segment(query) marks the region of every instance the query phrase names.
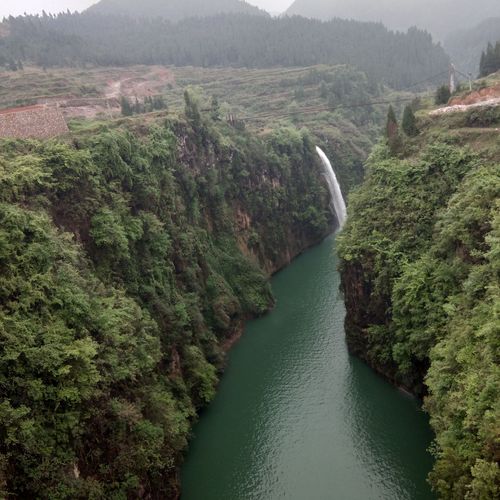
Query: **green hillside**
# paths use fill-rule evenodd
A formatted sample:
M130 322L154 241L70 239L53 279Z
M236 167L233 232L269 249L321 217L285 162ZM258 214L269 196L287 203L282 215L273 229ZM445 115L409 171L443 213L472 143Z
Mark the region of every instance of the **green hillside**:
M500 294L500 205L500 143L498 139L500 108L474 108L466 112L430 117L427 110L419 111L416 137L407 137L402 131L375 149L370 158L365 182L350 198L349 221L340 239L339 253L342 259L342 277L347 309L346 329L349 348L394 382L424 397L436 438L434 452L437 461L431 476L432 485L442 498L497 498L499 479L498 423L500 416L499 382Z

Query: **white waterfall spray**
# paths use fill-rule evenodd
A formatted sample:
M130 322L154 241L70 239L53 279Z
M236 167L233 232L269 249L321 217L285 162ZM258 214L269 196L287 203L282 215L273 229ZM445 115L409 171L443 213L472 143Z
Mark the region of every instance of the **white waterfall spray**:
M337 217L340 231L343 227L347 218L347 214L345 202L336 176L332 166L328 158L321 148L316 147L317 152L321 159L324 169L324 173L329 189L331 197L331 207Z

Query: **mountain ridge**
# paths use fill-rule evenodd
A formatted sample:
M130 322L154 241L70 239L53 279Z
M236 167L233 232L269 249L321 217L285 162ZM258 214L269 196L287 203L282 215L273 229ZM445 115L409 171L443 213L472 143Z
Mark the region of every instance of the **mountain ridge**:
M186 0L182 1L176 0L145 0L139 4L131 0L102 0L88 8L85 12L100 14L112 15L122 14L134 17L161 17L173 21L178 21L190 17L205 17L223 13L237 13L255 15L268 16L268 13L242 0L212 0L208 3L203 0Z
M441 0L437 6L434 0L423 0L416 6L409 0L378 0L376 6L368 0L338 0L331 2L324 0L296 0L285 13L289 15L298 15L326 20L336 17L349 18L364 21L380 21L391 29L404 30L414 26L427 30L440 39L444 38L449 34L460 29L465 29L478 24L488 18L500 16L500 3L495 0L479 0L472 4L464 0Z

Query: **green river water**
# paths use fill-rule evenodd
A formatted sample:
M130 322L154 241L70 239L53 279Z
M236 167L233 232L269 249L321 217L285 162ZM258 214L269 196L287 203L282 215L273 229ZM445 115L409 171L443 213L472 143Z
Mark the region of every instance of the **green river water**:
M345 311L339 288L340 277L336 269L335 242L333 236L295 260L289 267L274 277L272 283L277 302L276 308L267 316L249 323L242 338L230 352L227 370L220 385L216 399L202 415L194 430L194 434L182 473L183 500L298 500L433 499L425 479L432 465L432 459L426 450L432 438L427 418L415 400L392 386L347 352L343 324Z

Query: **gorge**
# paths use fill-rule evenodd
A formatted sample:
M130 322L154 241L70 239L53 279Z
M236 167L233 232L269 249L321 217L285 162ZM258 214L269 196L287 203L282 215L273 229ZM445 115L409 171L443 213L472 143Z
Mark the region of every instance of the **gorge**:
M450 60L442 45L420 28L397 33L378 23L336 18L325 22L298 16L272 18L238 0L143 0L106 0L87 12L13 16L0 22L0 498L55 500L304 500L412 499L485 500L500 498L500 201L500 108L498 104L500 73L458 87L450 100L446 82ZM498 68L491 45L480 64L485 74Z

